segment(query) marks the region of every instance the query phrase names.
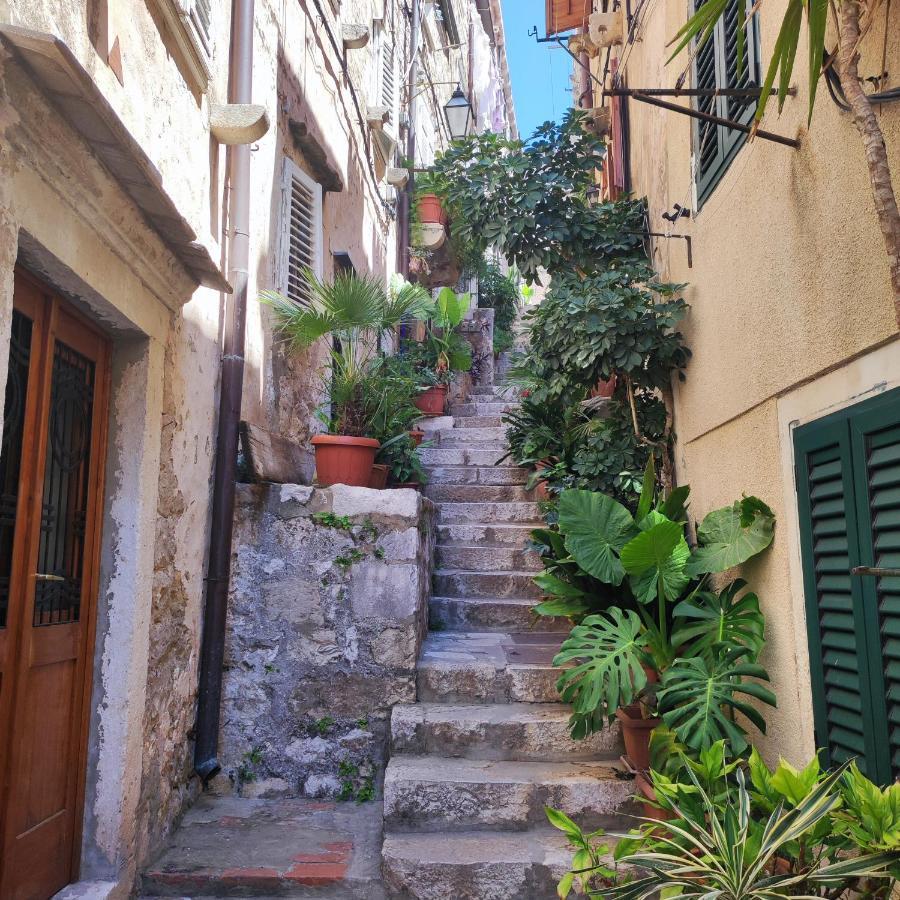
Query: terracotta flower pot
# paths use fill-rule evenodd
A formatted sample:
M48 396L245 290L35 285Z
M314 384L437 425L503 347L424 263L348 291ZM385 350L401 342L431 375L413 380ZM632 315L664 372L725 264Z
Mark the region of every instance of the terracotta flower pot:
M447 215L443 208L440 200L438 196L433 194L423 194L418 201L418 210L419 220L424 224L434 223L443 225L447 225Z
M590 395L593 398L611 398L615 391L617 384L617 377L614 373L609 379L602 379L598 380L596 387L591 390Z
M422 491L422 486L420 482L414 481L408 481L400 483L395 483L391 486L396 489L412 489L418 491Z
M532 493L536 501L546 501L550 499L550 492L545 480L539 480L534 486ZM540 472L549 466L544 460L535 465L535 472Z
M659 821L668 821L674 819L675 815L671 811L662 809L655 805L657 798L655 791L649 779L640 772L635 777L635 783L636 793L645 798L649 802L641 804L644 816L647 818Z
M333 484L345 484L350 486L369 487L375 454L380 445L376 439L338 435L320 434L312 438L316 460L316 480L320 486L329 486Z
M385 489L387 482L389 471L389 466L377 463L372 465L372 470L368 487L375 489Z
M420 429L413 429L409 431L409 434L414 443L416 447L420 446L425 436L425 432Z
M626 707L622 707L617 710L616 716L620 723L627 756L634 769L639 770L646 770L650 768L649 748L650 732L662 722L659 718L642 718L639 703Z
M438 384L429 388L414 399L414 405L426 416L433 417L442 416L444 412L448 387L446 384Z

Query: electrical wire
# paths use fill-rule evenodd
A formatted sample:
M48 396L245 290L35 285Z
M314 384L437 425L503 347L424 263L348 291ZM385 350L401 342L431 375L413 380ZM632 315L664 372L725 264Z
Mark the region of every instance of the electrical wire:
M845 95L838 75L833 66L829 64L824 67L824 73L827 89L834 103L845 112L852 111ZM866 95L869 102L874 104L900 101L900 87L896 87ZM830 54L826 52L825 59L832 60L836 55L837 49Z

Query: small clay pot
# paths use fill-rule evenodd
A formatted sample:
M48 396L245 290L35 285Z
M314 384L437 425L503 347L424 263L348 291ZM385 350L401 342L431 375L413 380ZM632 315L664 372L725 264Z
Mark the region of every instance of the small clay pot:
M392 484L392 488L397 489L412 489L421 492L422 488L422 483L415 481L407 481L409 482L397 483Z
M417 204L417 208L419 219L423 224L437 224L446 225L448 220L447 215L443 208L440 200L438 196L433 194L425 194L418 198Z
M320 434L313 437L311 441L315 449L316 467L316 480L320 486L329 486L335 484L345 484L350 486L369 487L375 455L380 445L379 441L370 438L339 435Z
M533 497L537 501L546 501L550 499L550 493L546 480L539 480L534 486L532 490ZM549 466L546 461L541 461L535 465L535 472L540 472Z
M445 408L448 386L445 384L439 384L431 387L417 396L414 400L414 404L425 416L432 417L443 416Z
M385 489L387 482L389 471L389 467L384 464L379 464L375 463L373 465L369 483L369 487L375 489Z
M659 821L668 821L674 819L675 815L671 811L662 809L655 805L657 798L655 791L649 779L641 773L637 773L635 777L635 784L636 792L651 802L641 803L644 816L647 818Z
M425 431L418 429L413 429L408 432L416 447L420 446L425 436Z
M661 723L661 718L642 718L640 704L634 704L626 707L620 707L616 712L616 718L619 720L628 759L634 769L640 771L648 770L650 766L649 745L651 731Z

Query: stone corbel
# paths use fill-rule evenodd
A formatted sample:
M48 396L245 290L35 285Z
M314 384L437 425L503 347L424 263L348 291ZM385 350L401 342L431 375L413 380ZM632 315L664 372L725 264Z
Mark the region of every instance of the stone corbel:
M392 186L398 189L404 188L409 180L409 172L407 168L387 167L385 175L386 181Z
M569 51L577 56L582 53L586 54L591 58L596 58L600 52L600 48L596 45L588 34L577 34L570 38L568 45Z
M390 109L386 106L374 105L367 108L366 119L367 123L370 129L374 131L381 131L390 113Z
M228 145L243 145L250 144L260 139L268 131L270 123L265 106L254 104L212 104L210 111L210 130L218 142Z
M624 39L624 30L623 9L612 12L601 12L593 13L589 19L589 32L590 40L599 48L603 48L622 44Z
M433 251L439 248L445 243L447 235L444 226L439 223L423 223L415 228L414 240L415 246L425 250Z
M345 50L351 50L362 49L369 43L370 37L370 31L367 26L354 24L346 24L342 26L342 39Z

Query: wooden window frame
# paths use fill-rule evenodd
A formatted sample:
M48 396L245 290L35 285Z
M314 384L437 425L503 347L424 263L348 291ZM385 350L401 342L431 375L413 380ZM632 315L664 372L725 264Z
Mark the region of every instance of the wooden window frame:
M695 186L698 210L708 200L736 157L747 141L747 133L703 122L695 119L692 124L693 162L693 178ZM717 23L709 43L713 46L715 73L715 86L720 89L735 86L729 83L725 56L726 50L725 15ZM757 13L748 25L745 52L745 65L750 74L750 82L757 84L761 82L760 33ZM746 125L752 122L756 104L754 100L735 114L735 98L716 97L706 111L724 118L732 119ZM709 167L701 170L701 150L707 129L714 129L718 145L715 159ZM701 88L698 80L697 57L693 65L693 84ZM738 0L749 13L753 5L752 0ZM703 109L703 101L697 97L694 102L695 109ZM702 4L696 3L692 7L692 13Z
M152 0L154 6L161 16L175 44L175 48L180 58L184 62L193 87L203 93L208 92L211 76L211 64L214 48L212 41L212 27L209 35L202 35L195 21L196 10L201 0ZM212 0L209 4L211 20L217 0Z

